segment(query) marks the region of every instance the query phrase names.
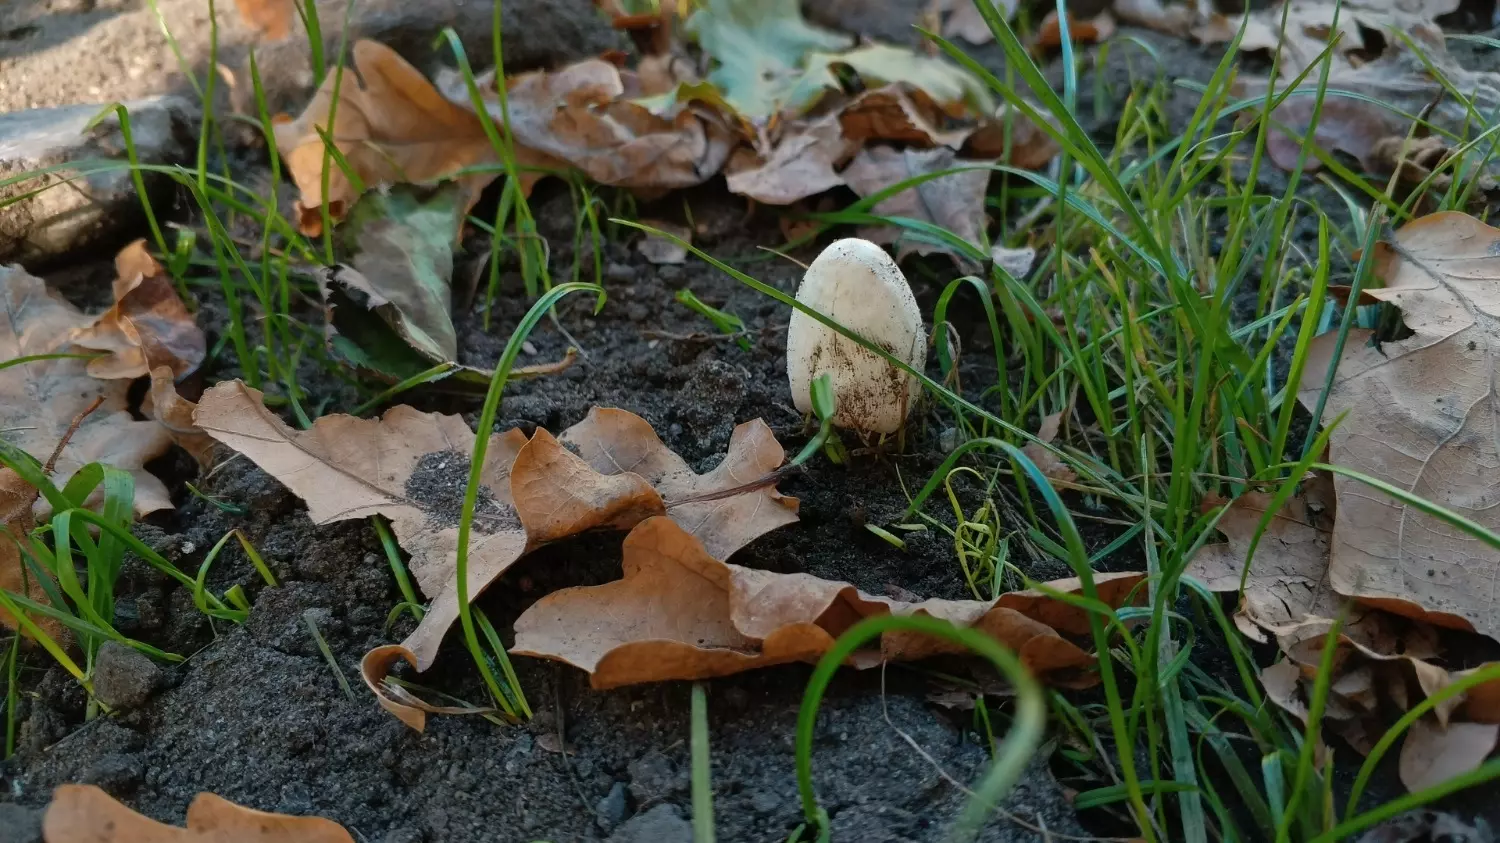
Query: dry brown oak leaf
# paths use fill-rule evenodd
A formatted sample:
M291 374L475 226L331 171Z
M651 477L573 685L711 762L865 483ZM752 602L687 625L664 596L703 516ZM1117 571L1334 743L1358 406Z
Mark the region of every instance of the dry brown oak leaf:
M449 178L465 167L498 160L478 116L470 109L443 96L424 75L386 45L362 39L351 48L355 72L329 73L300 116L278 120L274 128L276 144L301 195L296 204L300 231L315 236L322 231L322 206L326 203L331 221L341 221L360 194L355 185L328 153L318 129L325 130L365 189L393 183L430 183ZM463 177L470 203L494 176L482 174ZM325 160L328 168L327 196L322 189ZM525 165L530 160L518 149L517 158ZM334 85L338 80L338 102L334 110ZM331 130L327 127L330 110L335 121Z
M962 171L934 177L876 203L873 214L891 217L906 217L933 224L978 247L985 222L984 200L991 172L984 167L991 161L962 160L954 150L942 147L927 150L909 149L899 150L885 145L862 148L842 173L843 180L861 197L867 197L915 177L956 169ZM909 238L901 227L890 225L863 229L861 235L877 243L898 243L898 260L914 252L923 256L935 253L953 253L950 247L929 241Z
M1092 656L1058 633L1087 634L1087 618L1079 611L1032 591L1009 594L994 602L938 600L911 603L867 595L848 583L827 581L807 574L780 574L726 563L674 519L655 517L640 524L624 540L623 579L603 585L564 589L542 598L517 620L514 652L568 663L588 672L592 686L600 689L645 682L709 678L782 663L816 661L844 631L864 617L893 613L929 615L983 631L1016 651L1024 663L1038 675L1077 680L1077 671L1093 664ZM946 641L893 630L883 636L878 650L856 654L855 665L872 666L885 659L909 660L964 651ZM1100 599L1120 606L1142 577L1127 573L1096 576ZM1077 580L1050 584L1063 591L1077 591Z
M727 185L730 191L769 205L784 206L842 185L844 181L835 170L846 162L857 145L845 138L838 115L828 115L813 121L796 121L785 129L769 156L761 156L749 147L738 148L727 166Z
M725 557L764 532L795 521L797 500L781 496L769 485L738 489L767 476L784 462L784 452L762 421L748 422L735 429L725 460L714 471L699 476L663 444L643 419L621 410L594 409L586 420L564 432L561 441L540 428L529 441L517 429L492 437L482 475L483 488L475 512L467 588L471 600L529 550L550 541L595 528L627 529L646 517L668 512ZM395 407L378 420L336 415L321 417L310 430L295 432L264 407L259 393L236 381L219 384L205 393L194 416L198 428L248 457L306 501L312 521L319 524L379 514L389 518L400 543L412 556L411 572L433 602L416 631L403 643L420 671L430 666L445 633L458 616L455 566L459 517L475 435L459 416L422 413L406 406ZM714 492L738 491L720 499Z
M120 251L115 260L116 278L113 284L114 305L87 327L75 333L73 342L87 349L108 353L88 362L87 374L100 379L132 379L146 375L155 367L166 366L177 379L197 369L206 355L206 337L178 293L166 269L147 252L144 240L137 240Z
M716 112L694 105L675 104L665 113L657 113L631 99L645 94L639 78L602 59L589 59L556 71L535 71L505 79L509 125L518 149L536 154L539 166L569 164L600 184L631 188L652 196L700 184L715 176L725 165L737 138ZM493 71L477 80L487 96L486 107L493 119L501 122L504 114L495 91L496 80ZM455 72L440 77L440 86L454 102L471 103L465 83Z
M1494 483L1495 466L1500 464L1500 402L1495 381L1500 368L1500 231L1461 213L1445 212L1416 219L1376 246L1375 271L1385 286L1366 291L1370 296L1399 306L1412 336L1375 347L1367 330L1352 331L1337 367L1321 422L1329 425L1347 412L1330 437L1330 461L1386 482L1494 530L1500 530L1500 495ZM1330 547L1329 576L1333 591L1361 602L1434 623L1500 637L1500 552L1470 535L1342 474L1334 479L1339 509ZM1305 407L1314 408L1330 365L1335 336L1316 338L1298 396Z
M263 812L243 807L210 793L198 793L188 808L185 827L181 828L160 823L135 812L96 786L67 784L57 788L43 818L42 831L44 843L354 843L354 839L346 829L331 820L317 817L301 817Z
M45 462L76 417L100 398L101 405L87 416L57 460L52 479L61 488L82 465L98 462L131 472L135 481L135 510L140 515L172 506L166 487L143 466L172 446L168 432L154 421L136 421L129 411L127 380L99 380L88 375L88 360L73 357L32 361L0 369L0 437ZM0 361L49 354L87 354L71 340L95 322L17 266L0 266Z

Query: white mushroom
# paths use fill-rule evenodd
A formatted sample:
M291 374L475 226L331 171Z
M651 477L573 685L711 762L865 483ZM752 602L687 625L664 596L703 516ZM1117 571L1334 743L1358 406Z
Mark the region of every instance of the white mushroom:
M884 249L864 239L848 238L829 245L809 267L796 294L796 300L821 313L919 371L925 367L926 337L920 312L904 275ZM793 311L788 329L787 369L794 405L803 413L811 411L810 388L813 380L824 371L830 374L837 405L834 425L871 433L893 433L902 426L921 389L917 379L800 311Z

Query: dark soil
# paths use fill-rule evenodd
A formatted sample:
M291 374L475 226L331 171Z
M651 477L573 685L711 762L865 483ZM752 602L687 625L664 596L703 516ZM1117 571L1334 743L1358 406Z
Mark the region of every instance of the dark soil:
M689 687L683 682L596 692L577 670L518 657L516 667L536 717L524 726L500 727L480 718L434 717L424 733L413 732L380 709L358 680L361 655L410 631L407 619L386 630L387 614L400 599L373 528L362 521L313 526L300 500L243 458L230 462L195 484L222 507L187 493L182 459L164 467L177 473L177 508L137 528L142 539L185 570L196 570L206 553L230 528L242 529L281 583L267 588L237 548L228 549L209 577L215 592L239 583L254 603L246 625L210 624L184 592L138 561L127 566L117 613L122 633L190 657L169 670L152 700L139 709L85 721L85 696L72 680L37 654L28 660L18 755L1 768L0 841L30 840L52 788L63 782L94 782L149 816L179 823L193 795L206 790L260 810L328 816L370 843L457 841L689 841ZM580 295L559 307L559 320L587 355L562 374L508 385L497 428L562 430L596 406L618 406L640 415L698 471L721 459L735 424L762 417L790 451L807 441L804 419L792 408L784 373L785 309L701 263L655 267L641 258L622 231L602 254L609 303L597 317ZM972 783L989 758L968 717L925 702L935 682L920 669L892 668L889 673L841 671L819 717L813 760L819 796L840 841L934 841L942 839L967 796L955 782ZM736 564L852 582L867 592L969 597L950 544L938 530L908 534L902 552L864 528L900 520L909 498L942 461L946 414L924 406L909 432L906 451L862 455L845 468L817 459L779 488L801 499L801 522L763 537L734 556ZM810 668L791 665L708 682L715 807L720 841L782 841L802 820L793 771L793 728ZM756 249L783 241L772 213L747 213L718 183L641 209L641 217L679 218L688 203L701 247L790 294L801 268ZM620 535L589 535L544 548L523 560L478 603L502 631L536 599L560 587L602 583L620 577ZM1027 841L1086 833L1041 756L981 839ZM488 332L476 311L459 316L461 362L491 366L528 303L510 266ZM573 208L564 189L542 187L533 202L559 278L593 257L572 252ZM467 455L446 453L413 480L437 513L457 512ZM1083 84L1080 112L1095 114L1103 138L1130 84L1118 49L1101 88ZM466 653L454 643L422 681L469 701L483 696ZM753 345L745 351L672 298L681 287L745 319ZM1187 43L1136 32L1157 48L1172 76L1207 79L1218 57ZM962 321L965 385L995 381L985 333ZM560 359L571 340L544 320L521 365ZM350 407L348 386L309 365L305 386L315 398ZM438 394L405 396L420 409L477 415L475 402ZM58 279L66 292L97 296L98 272L83 266ZM1071 575L1057 559L1019 559L1036 580ZM354 695L347 698L309 630L323 635ZM1141 568L1133 546L1103 561L1107 570ZM204 376L207 383L236 375L235 361L221 357ZM203 318L222 326L223 304L205 296ZM918 301L929 314L940 289L918 284ZM1091 528L1091 548L1107 545L1115 533ZM952 523L945 505L927 511ZM1192 109L1186 92L1172 106Z

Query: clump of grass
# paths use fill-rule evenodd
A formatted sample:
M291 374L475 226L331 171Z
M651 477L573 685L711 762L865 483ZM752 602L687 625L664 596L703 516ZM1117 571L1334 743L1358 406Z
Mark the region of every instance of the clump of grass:
M1327 91L1328 52L1291 83L1247 100L1232 96L1239 38L1229 45L1185 127L1166 124L1168 88L1162 78L1132 90L1107 152L1073 116L1078 77L1064 24L1064 87L1054 92L1012 28L987 4L979 4L1007 60L1007 79L997 78L941 37L933 41L1056 139L1064 154L1051 176L984 164L1005 180L997 210L1006 229L1016 203L1031 203L1022 218L1034 241L1056 244L1029 281L996 270L947 285L933 322L941 325L954 292L972 286L985 306L1000 379L958 392L953 355L937 329L941 383L884 356L922 381L937 410L961 429L961 443L913 500L909 521L936 490L946 489L956 509L955 553L976 596L994 596L1000 570L1024 566L1001 549L1002 525L993 506L967 511L950 490L954 471L977 477L986 497L1013 477L1005 513L1030 551L1065 559L1086 584L1081 597L1055 595L1090 611L1104 702L1080 707L1055 694L1052 707L1061 732L1077 737L1073 759L1084 773L1109 772L1074 804L1123 812L1144 840L1341 840L1391 814L1500 775L1494 762L1456 781L1361 813L1356 794L1342 813L1329 798L1335 770L1313 763L1319 718L1304 727L1268 705L1258 685L1256 661L1214 595L1183 574L1195 551L1214 538L1219 511L1200 514L1196 505L1207 493L1271 492L1277 504L1294 493L1331 431L1296 436L1296 391L1315 335L1336 329L1340 345L1360 315L1353 306L1335 320L1328 287L1369 283L1369 256L1386 220L1410 220L1420 198L1333 167L1319 186L1370 197L1376 209L1341 226L1327 208L1303 198L1295 175L1278 195L1262 193L1258 178L1275 109L1299 83L1310 80L1318 114ZM1063 501L1016 451L1040 416L1058 412L1081 415L1095 430L1072 448L1049 447L1079 474L1073 493L1107 509L1120 534L1093 555L1086 551ZM881 217L871 211L882 199L948 173L935 173L896 185L838 212L814 216L826 225L886 224L983 263L983 247L919 220ZM1099 557L1132 546L1146 560L1147 605L1114 611L1096 601L1088 582ZM1460 141L1448 171L1469 174L1493 157L1492 128ZM828 318L679 240L700 257L749 286L859 341ZM1497 536L1383 484L1372 484L1492 545ZM1209 641L1227 650L1231 669L1220 677L1193 663ZM1472 191L1473 179L1459 179L1428 203L1457 208ZM1304 218L1316 221L1316 246L1305 251L1292 234ZM1045 524L1032 502L1039 493L1055 517ZM1332 665L1324 665L1317 688L1325 694ZM1303 157L1327 155L1304 143ZM1383 738L1387 748L1409 721Z

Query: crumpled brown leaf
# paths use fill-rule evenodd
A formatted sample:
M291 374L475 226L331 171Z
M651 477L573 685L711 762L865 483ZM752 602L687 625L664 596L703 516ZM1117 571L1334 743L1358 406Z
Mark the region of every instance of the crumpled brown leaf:
M662 193L703 183L721 171L736 140L732 131L714 111L679 102L662 115L630 98L639 94L637 79L602 59L589 59L555 71L536 71L505 79L511 130L517 145L549 161L570 164L598 183ZM470 103L462 80L450 74L440 78L440 85L456 102ZM495 79L493 71L477 81L490 98L486 102L493 119L501 120L498 96L493 95Z
M102 398L102 404L86 418L56 462L54 481L61 487L83 465L98 461L133 473L135 480L135 510L142 515L171 506L167 488L143 466L166 451L172 443L165 430L153 421L135 421L128 410L127 380L100 380L89 376L87 361L75 357L34 361L0 369L0 435L40 460L46 460L76 416ZM94 322L19 267L0 267L0 360L57 353L86 354L71 339ZM38 509L47 508L44 499Z
M193 419L197 404L181 396L168 367L162 366L152 369L149 391L142 407L142 412L162 425L176 444L187 452L201 468L208 468L212 463L216 442L199 428Z
M1318 675L1333 618L1346 611L1327 574L1335 514L1331 479L1318 474L1304 482L1302 495L1289 499L1271 519L1257 549L1234 622L1247 637L1264 642L1269 632L1289 658L1261 672L1270 700L1305 722L1308 715L1307 703ZM1341 736L1358 751L1368 753L1379 736L1415 703L1464 676L1439 665L1438 632L1426 623L1408 621L1365 606L1348 608L1332 657L1332 679L1324 716L1330 731ZM1479 741L1487 733L1474 725L1500 723L1500 683L1488 683L1436 706L1407 737L1402 750L1402 779L1413 791L1469 770L1482 761L1488 750L1475 754L1473 743L1457 748L1458 735ZM1187 572L1215 591L1238 591L1250 541L1270 503L1270 495L1250 491L1231 502L1217 525L1229 542L1204 548L1190 561Z
M852 142L887 141L925 147L941 145L958 149L975 128L944 128L951 115L923 90L908 83L897 83L865 91L837 112L845 139Z
M1479 767L1494 749L1500 736L1500 725L1467 722L1451 723L1444 728L1426 719L1422 719L1412 724L1404 738L1398 768L1402 783L1413 793L1441 783Z
M730 191L769 205L787 205L842 185L845 181L836 171L849 157L857 144L846 138L847 128L842 130L839 115L830 115L813 121L795 121L785 129L769 156L761 156L748 147L738 148L727 165L727 183Z
M1310 618L1329 618L1337 615L1341 603L1328 580L1328 552L1335 510L1331 484L1326 477L1306 484L1303 494L1290 498L1272 518L1257 547L1235 622L1242 633L1261 644L1267 641L1266 631L1276 635L1291 630ZM1229 541L1201 548L1189 563L1186 573L1202 581L1210 590L1221 592L1239 591L1247 553L1260 522L1271 503L1271 494L1249 491L1229 503L1217 526ZM1219 505L1222 501L1210 499L1204 503L1205 509Z
M1049 449L1036 442L1029 442L1022 447L1023 452L1048 479L1061 483L1071 483L1077 480L1076 471ZM1050 444L1056 440L1061 426L1063 413L1053 413L1043 418L1036 435L1040 443Z
M296 204L300 229L307 235L319 235L322 228L321 206L326 202L332 222L340 221L360 194L339 165L328 156L318 128L325 130L366 189L401 182L422 184L447 179L465 167L498 160L478 116L470 109L443 96L424 76L386 45L362 39L351 48L355 71L343 73L332 130L327 128L336 74L331 71L298 118L279 122L274 127L277 147L301 195ZM474 175L463 178L472 203L493 175ZM324 157L328 158L328 194L322 195ZM523 151L517 150L518 163L530 163Z
M542 598L517 620L514 652L566 662L588 672L593 688L607 688L643 682L708 678L791 661L816 661L842 632L864 617L888 613L929 615L981 630L1012 647L1031 670L1060 679L1079 681L1078 671L1090 667L1094 658L1057 632L1056 626L1073 631L1088 624L1078 611L1035 594L1006 595L996 602L933 600L911 603L864 594L847 583L826 581L806 574L779 574L721 562L674 520L657 517L639 524L624 542L624 579L607 584L566 589ZM855 664L870 667L885 659L908 660L963 651L947 642L893 630L881 639L879 650L856 655ZM1118 606L1141 578L1137 574L1099 575L1100 598ZM1076 590L1076 580L1054 584L1065 590Z
M892 217L905 217L931 223L978 247L985 222L984 199L990 176L988 169L973 169L932 178L875 204L872 213ZM960 159L952 149L941 147L928 150L911 149L899 150L885 145L863 148L841 175L860 197L867 197L914 177L967 166L984 165L991 162ZM913 252L924 256L936 253L955 254L950 247L943 244L912 238L897 226L874 226L861 231L861 236L878 243L896 243L898 261Z
M165 825L135 812L94 785L65 784L57 788L43 818L42 832L45 843L354 843L354 838L342 826L328 819L274 814L243 807L210 793L199 793L188 808L185 828Z
M1116 30L1115 20L1107 9L1091 18L1079 19L1069 13L1069 36L1075 44L1089 44L1102 42L1110 38ZM1062 42L1062 34L1057 13L1054 8L1045 16L1032 37L1031 46L1033 50L1052 50L1060 47Z
M771 473L784 461L784 453L762 421L736 427L725 460L714 471L699 476L662 444L644 420L622 410L594 409L586 420L564 432L562 442L540 428L529 441L517 429L492 437L482 476L484 489L475 511L468 572L471 601L523 555L540 545L589 529L627 529L647 517L668 513L725 557L766 531L796 520L796 500L776 493ZM395 407L378 420L339 415L323 416L307 431L293 431L265 408L257 392L237 381L222 383L205 393L194 419L207 434L246 455L308 503L309 517L317 524L381 514L390 519L399 542L411 555L411 573L432 602L417 629L402 643L403 656L421 671L432 665L444 635L459 615L455 572L459 520L474 435L460 417L422 413L406 406Z
M1500 529L1500 512L1492 500L1490 467L1500 462L1500 447L1491 433L1500 422L1493 396L1494 355L1500 351L1500 324L1493 315L1500 307L1500 231L1461 213L1445 212L1420 218L1400 228L1391 241L1376 244L1375 271L1386 286L1366 290L1373 298L1400 306L1405 323L1415 335L1374 347L1368 330L1351 331L1320 421L1327 424L1347 412L1330 439L1330 461L1403 488L1494 530ZM1500 636L1500 609L1492 584L1500 565L1500 553L1457 529L1343 475L1335 477L1339 514L1333 532L1328 577L1335 592L1428 622ZM1314 408L1326 377L1335 336L1316 338L1298 396L1305 407Z
M168 366L174 377L181 377L195 370L206 356L206 338L177 292L164 267L149 254L144 240L137 240L120 251L115 260L117 277L113 284L114 306L88 326L75 332L72 342L85 348L109 353L88 362L87 373L99 379L138 378L159 366Z

